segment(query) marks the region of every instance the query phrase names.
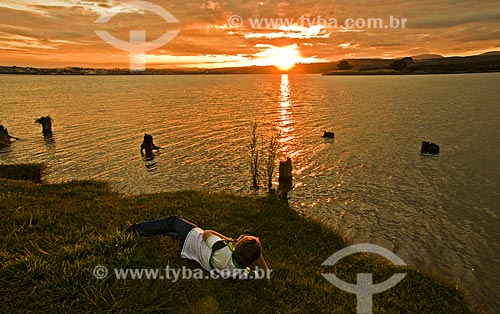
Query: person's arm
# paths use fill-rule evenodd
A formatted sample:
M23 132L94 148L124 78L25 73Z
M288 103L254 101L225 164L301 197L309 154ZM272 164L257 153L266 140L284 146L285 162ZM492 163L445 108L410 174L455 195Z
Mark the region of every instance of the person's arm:
M215 231L211 230L205 230L203 233L203 238L206 242L210 236L214 235L219 237L223 240L233 240L233 239L223 235Z

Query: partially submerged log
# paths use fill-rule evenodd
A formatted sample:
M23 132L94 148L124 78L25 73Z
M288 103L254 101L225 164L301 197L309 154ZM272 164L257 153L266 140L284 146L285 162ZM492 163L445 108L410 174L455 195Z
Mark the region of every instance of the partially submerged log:
M35 119L35 123L42 125L42 132L44 136L48 136L52 135L52 131L51 126L52 128L52 123L53 119L49 116L44 116L46 117L41 117L37 119Z
M292 166L291 158L287 158L286 161L280 161L279 168L279 177L278 196L280 201L288 205L288 198L287 194L293 189Z
M153 157L153 150L157 150L157 152L160 148L153 143L153 139L152 135L145 133L144 136L144 138L140 148L141 154L145 154L147 158Z
M439 154L439 149L440 149L439 145L428 141L422 141L421 150L421 154Z

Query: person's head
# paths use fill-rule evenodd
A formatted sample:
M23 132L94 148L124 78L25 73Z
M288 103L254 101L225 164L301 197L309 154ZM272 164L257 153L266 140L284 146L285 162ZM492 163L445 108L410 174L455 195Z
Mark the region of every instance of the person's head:
M257 237L248 235L241 235L238 239L237 243L234 246L234 251L233 256L236 262L241 266L245 268L249 266L258 259L261 255L262 249L260 241Z

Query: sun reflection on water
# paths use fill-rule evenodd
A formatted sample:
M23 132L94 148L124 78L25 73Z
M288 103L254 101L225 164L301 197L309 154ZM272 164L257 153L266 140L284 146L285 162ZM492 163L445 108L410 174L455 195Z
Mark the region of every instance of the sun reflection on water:
M278 140L279 144L279 152L281 156L286 158L289 157L293 160L297 156L298 152L295 146L296 135L295 134L295 120L293 119L292 104L290 97L290 87L288 74L282 74L281 76L280 91L278 113L278 126L279 136Z

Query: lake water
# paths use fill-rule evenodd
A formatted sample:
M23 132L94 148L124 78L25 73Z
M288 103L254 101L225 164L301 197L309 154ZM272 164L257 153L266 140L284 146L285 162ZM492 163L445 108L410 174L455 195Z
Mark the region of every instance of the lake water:
M290 203L295 210L333 225L356 243L369 242L391 249L407 263L435 272L453 280L469 292L476 303L485 303L492 312L499 311L500 215L500 73L488 74L409 76L325 77L315 75L130 76L0 76L0 120L19 141L0 151L0 163L45 162L48 166L45 181L50 183L78 179L107 180L118 192L131 194L190 189L249 193L251 181L247 163L252 121L259 122L259 133L268 139L279 131L279 158L291 157L293 163L295 188L290 194ZM139 150L144 132L152 134L157 145L163 148L152 161L141 157ZM54 118L53 137L45 140L33 119L47 114ZM441 145L440 157L420 156L420 142L427 139ZM324 140L321 136L324 130L336 132L334 141Z

